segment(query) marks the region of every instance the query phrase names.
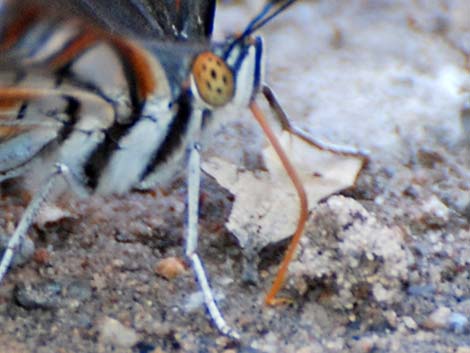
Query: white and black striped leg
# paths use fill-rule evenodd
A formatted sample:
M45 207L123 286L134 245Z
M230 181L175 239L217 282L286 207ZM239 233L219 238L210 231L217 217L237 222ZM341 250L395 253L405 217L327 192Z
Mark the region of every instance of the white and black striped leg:
M15 255L19 252L27 234L28 230L41 207L47 199L58 178L65 177L68 173L68 167L62 164L57 164L54 172L50 174L39 190L34 196L23 214L19 223L9 240L0 263L0 282L2 281L7 271L10 266Z
M23 167L16 168L5 172L0 173L0 183L6 180L14 178L25 174L29 167L29 165L28 164Z
M232 329L225 321L216 303L205 272L201 259L197 253L198 233L199 194L200 184L200 150L198 144L194 144L190 149L189 153L188 170L188 192L187 225L187 232L185 253L191 263L196 278L203 293L204 301L210 316L218 330L225 335L238 340L240 338L239 334Z

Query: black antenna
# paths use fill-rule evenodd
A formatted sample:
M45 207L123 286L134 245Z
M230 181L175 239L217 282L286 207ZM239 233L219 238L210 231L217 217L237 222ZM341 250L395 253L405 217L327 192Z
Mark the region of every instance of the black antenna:
M240 37L245 37L249 35L265 25L295 2L298 0L275 0L266 4L257 16L249 23L247 27L243 33ZM278 6L279 2L282 4ZM269 13L272 11L271 15Z
M243 33L235 38L225 51L226 55L233 49L236 44L244 39L260 28L268 23L280 13L297 1L298 0L270 0L263 8L253 19L247 26Z

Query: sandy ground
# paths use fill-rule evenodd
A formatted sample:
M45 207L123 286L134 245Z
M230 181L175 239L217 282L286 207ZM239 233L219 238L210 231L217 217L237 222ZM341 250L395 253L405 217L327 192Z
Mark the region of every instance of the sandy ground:
M169 281L156 273L155 267L163 258L182 257L185 187L180 179L165 191L132 194L121 198L60 199L57 209L47 207L45 219L51 219L58 211L58 221L37 224L29 233L37 247L31 261L10 271L0 289L0 352L242 352L246 353L399 352L470 352L470 49L470 6L466 0L430 1L301 1L264 30L268 54L268 79L294 121L317 138L369 150L371 160L354 187L324 201L312 211L307 230L283 293L293 300L290 305L270 309L262 304L286 244L271 244L257 254L259 282L247 285L242 279L248 265L236 239L223 227L235 198L206 175L202 181L200 250L225 319L243 334L241 345L219 335L208 320L190 270L177 261L175 266L184 274ZM11 232L29 198L14 182L3 187L0 202L0 229L3 234ZM241 29L259 5L258 1L223 6L218 13L217 35ZM236 148L215 149L219 155L256 168L259 156L242 139L231 139ZM261 133L249 130L253 125L247 112L217 136L213 146L224 146L224 138L236 129L255 141ZM207 156L216 153L209 148Z

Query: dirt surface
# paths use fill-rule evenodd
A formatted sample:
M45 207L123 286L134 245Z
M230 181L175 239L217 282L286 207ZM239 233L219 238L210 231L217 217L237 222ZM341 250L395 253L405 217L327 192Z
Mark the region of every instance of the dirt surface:
M470 352L470 69L470 7L467 0L419 1L301 1L265 29L268 57L268 79L294 121L316 137L369 150L370 161L354 187L326 200L313 209L302 244L282 294L292 299L289 305L273 308L263 306L263 297L270 285L286 244L272 244L257 255L259 280L254 285L243 282L245 259L235 239L224 227L234 198L207 175L203 180L201 201L200 252L226 320L243 334L241 344L220 336L208 319L191 272L177 260L163 267L160 260L173 257L182 258L186 191L181 179L165 190L104 199L97 196L82 202L66 196L44 210L41 220L29 233L37 248L30 261L11 270L0 287L0 352L223 352L227 353L416 352ZM228 135L231 147L208 149L207 156L216 153L250 168L260 167L255 144L246 144L243 135L255 140L261 135L248 129L253 125L247 112L240 121L222 129L212 146L222 146ZM30 197L16 182L3 185L0 203L0 233L11 233ZM217 35L241 29L260 5L259 1L221 6L218 15ZM170 279L174 270L181 275Z

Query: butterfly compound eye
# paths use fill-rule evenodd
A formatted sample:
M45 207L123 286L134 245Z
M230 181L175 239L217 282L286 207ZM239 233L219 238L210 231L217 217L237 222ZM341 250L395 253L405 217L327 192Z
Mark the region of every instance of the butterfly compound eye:
M197 89L200 96L206 103L212 106L217 107L223 106L232 99L234 91L234 84L232 71L222 59L216 55L210 52L203 52L196 57L192 67L192 72Z

